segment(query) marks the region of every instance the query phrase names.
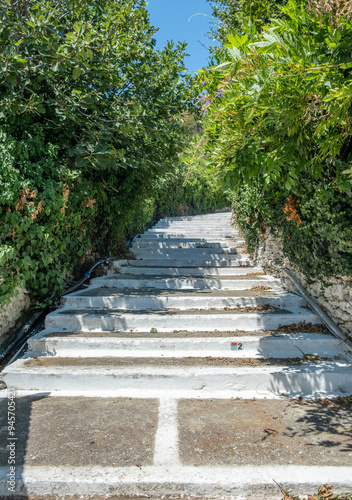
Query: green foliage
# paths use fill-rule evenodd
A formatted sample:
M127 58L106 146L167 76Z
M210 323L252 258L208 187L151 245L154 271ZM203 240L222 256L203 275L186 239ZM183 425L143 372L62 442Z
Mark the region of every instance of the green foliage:
M275 17L281 14L279 7L287 2L284 0L212 0L208 0L213 10L213 15L217 21L213 23L212 31L214 36L220 41L223 42L227 40L227 35L235 32L241 30L242 26L243 18L250 20L259 28L268 23L271 17Z
M200 213L208 213L231 206L232 200L232 196L229 190L224 189L218 175L207 168L203 147L203 140L200 136L195 136L184 154L181 156L182 160L177 167L157 183L156 206L156 217L184 215L190 215Z
M87 250L97 250L104 257L132 232L141 229L154 215L154 198L150 194L158 180L167 175L188 140L181 115L189 110L194 94L188 76L184 74L184 43L174 47L171 42L161 52L155 49L154 28L150 26L144 0L84 0L78 3L71 0L47 2L43 0L11 0L0 3L0 187L0 302L7 302L18 284L25 286L38 303L61 290L68 271L83 263Z
M352 88L351 67L352 30L350 21L342 20L339 25L331 25L329 17L319 18L304 5L291 0L281 9L282 16L274 19L260 31L251 20L244 19L241 28L227 36L228 41L217 55L218 65L199 75L206 93L203 99L204 129L208 154L214 167L222 172L227 182L237 194L235 208L241 228L248 234L249 245L252 249L258 239L261 225L268 225L283 241L284 251L298 267L309 276L351 274L352 268L351 192L352 182L348 175L351 170L352 153L351 118Z
M235 197L233 208L238 225L245 236L248 248L251 253L260 245L261 236L265 233L265 229L269 227L273 235L283 243L283 251L294 266L308 277L315 278L321 278L329 276L352 275L352 227L350 222L352 215L352 205L351 200L338 190L328 178L318 182L313 180L309 189L306 181L301 182L307 189L303 196L297 199L295 206L297 211L296 218L289 219L294 210L288 210L290 205L284 192L277 190L264 193L258 186L242 186ZM297 224L297 217L302 221ZM291 204L291 209L295 207Z

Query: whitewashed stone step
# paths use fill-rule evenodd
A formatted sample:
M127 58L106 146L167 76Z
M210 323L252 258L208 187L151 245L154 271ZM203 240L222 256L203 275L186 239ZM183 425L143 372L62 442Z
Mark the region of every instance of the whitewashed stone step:
M206 227L211 226L219 228L232 228L232 223L231 219L223 220L212 219L214 220L207 219L202 220L192 221L169 221L161 220L152 227L164 227L177 226L194 229Z
M274 278L265 276L261 276L256 279L229 279L225 276L220 279L211 278L173 277L153 277L151 276L143 277L127 275L109 275L90 280L93 286L102 286L126 288L148 288L167 289L171 290L182 289L202 290L206 289L219 290L249 290L257 286L267 287L273 289L277 289L281 284L281 280Z
M165 217L159 220L159 222L166 221L171 221L169 222L178 221L190 221L188 222L196 221L209 220L213 219L218 221L227 220L231 221L234 215L230 212L224 212L226 213L214 214L191 215L179 216L169 217Z
M191 358L187 359L167 358L65 358L48 356L32 358L28 354L6 368L2 378L9 387L19 387L23 390L50 391L64 391L79 394L96 392L132 397L143 392L144 397L159 397L167 393L169 397L251 397L274 398L288 393L293 397L325 397L352 394L352 367L343 361L322 361L318 363L286 362L253 366L255 362L259 363L262 360L253 360L247 367L245 360L224 358L217 360L210 360L206 358Z
M189 235L179 234L179 233L168 235L170 234L147 233L143 233L145 234L140 234L136 240L140 241L153 242L158 241L165 242L169 241L176 242L186 242L190 241L195 242L231 242L243 241L243 238L239 235L230 234L232 236L220 237L209 235L204 235L196 236L193 234Z
M182 236L174 238L165 237L167 238L157 237L159 236L155 234L147 234L145 233L140 235L134 240L134 245L135 243L142 244L148 246L155 246L160 243L172 245L188 244L195 245L209 245L220 246L241 245L245 243L245 241L243 238L234 236L230 238L203 237Z
M172 258L176 259L183 258L195 258L199 259L204 258L214 258L218 259L223 256L230 255L245 258L249 258L249 254L242 249L238 249L234 247L228 248L152 248L147 248L131 247L131 252L138 259L146 257L151 258Z
M135 255L137 261L138 260L148 261L157 259L161 262L164 261L189 261L202 262L203 259L204 262L213 261L236 261L240 262L245 260L249 260L249 254L223 254L211 253L203 254L195 252L189 252L185 251L183 252L170 252L168 253L164 252L159 254L155 252L139 254Z
M197 223L190 224L186 222L182 223L162 224L157 224L150 229L163 230L179 230L180 232L185 231L189 231L194 230L194 232L212 230L218 231L222 230L227 231L236 230L229 224L220 224L215 222L213 223L205 222L201 224Z
M155 290L153 295L153 290L141 289L136 293L128 295L128 290L122 290L118 288L108 288L92 287L85 291L79 291L66 296L62 299L65 307L80 308L141 310L159 310L182 309L190 309L194 308L207 309L216 308L221 309L232 307L242 308L247 307L270 306L281 308L307 305L305 299L293 294L289 294L281 291L269 291L263 296L255 296L256 292L247 293L246 297L244 293L239 293L231 295L230 293L224 294L215 293L211 294L188 293L183 295L180 291L176 290L174 294L170 294L169 291Z
M153 250L154 249L208 249L209 251L213 249L226 250L232 248L238 248L240 251L244 249L239 247L240 245L244 245L244 240L240 240L237 242L229 243L229 241L217 242L196 242L179 240L178 242L170 241L163 242L157 241L144 241L140 238L137 238L131 247L134 249L144 248Z
M191 214L172 216L166 216L160 219L161 220L189 220L207 218L219 218L228 217L232 219L233 215L231 210L224 210L226 211L215 212L217 213L196 214Z
M136 266L132 264L136 261L130 261L130 266L127 260L120 260L113 263L119 274L145 275L170 276L200 276L204 277L215 276L225 276L229 275L232 276L237 275L239 276L252 275L254 280L255 276L265 275L262 268L258 267L250 267L252 268L236 266L238 267L214 267L216 268L207 267L146 267L142 265ZM144 263L142 262L139 261L139 265Z
M207 229L195 231L193 230L189 230L158 228L160 229L152 229L148 230L147 235L158 235L165 236L163 235L175 237L180 236L196 238L201 237L205 238L210 235L212 238L216 237L221 239L226 238L234 238L240 234L230 230L225 231L223 230Z
M329 335L314 333L277 334L270 336L236 336L229 334L225 337L210 337L164 338L158 338L156 334L150 336L150 338L140 337L135 333L135 338L119 336L93 337L65 334L44 330L30 339L28 343L28 351L33 356L47 355L65 357L173 357L178 358L191 357L267 358L283 359L288 358L301 358L305 355L344 359L345 353L342 343Z
M221 212L209 214L186 215L176 216L167 216L159 220L168 220L172 221L177 220L190 220L188 221L195 220L208 219L212 218L219 219L227 218L232 219L233 215L231 211L226 211L228 212Z
M238 313L234 311L218 312L204 311L153 311L149 312L129 311L130 312L108 310L102 311L63 308L48 315L45 324L46 328L55 329L59 331L94 331L98 332L133 331L139 332L148 331L172 332L176 330L200 331L233 331L234 329L250 331L265 330L275 330L281 325L297 324L301 322L319 324L320 320L316 315L304 309L298 308L290 308L290 310L279 310L274 313Z
M231 259L199 259L165 259L157 258L131 259L128 260L128 264L137 267L165 267L169 268L182 267L192 267L196 268L201 267L247 267L249 268L254 266L252 260L243 258L236 258L232 257Z
M232 225L232 216L226 217L205 217L183 218L164 218L158 221L155 226L166 224L180 224L185 223L191 226L194 225L198 225L210 223L216 223L220 225Z

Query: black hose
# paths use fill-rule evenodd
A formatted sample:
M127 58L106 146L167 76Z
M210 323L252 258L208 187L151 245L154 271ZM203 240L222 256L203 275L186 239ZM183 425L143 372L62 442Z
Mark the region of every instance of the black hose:
M28 322L17 330L12 340L5 348L0 354L0 363L6 359L12 351L18 349L21 344L26 341L31 335L32 330L39 324L42 324L45 318L49 311L49 307L48 305L43 308L35 312Z
M14 357L10 361L10 363L17 359L24 349L29 338L40 331L43 327L44 322L47 315L50 311L50 306L48 303L45 307L35 312L28 322L17 330L12 341L8 344L0 354L0 364L14 351L17 351ZM92 271L98 266L108 262L100 258L88 271L84 273L83 278L60 294L56 296L53 300L57 300L62 297L79 289L91 276ZM108 259L111 260L112 256Z

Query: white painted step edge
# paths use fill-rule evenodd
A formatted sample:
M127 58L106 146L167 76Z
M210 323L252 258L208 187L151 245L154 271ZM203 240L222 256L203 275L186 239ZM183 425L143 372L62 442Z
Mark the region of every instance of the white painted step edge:
M65 307L76 308L89 308L139 310L159 310L182 309L198 308L203 309L233 307L254 307L268 305L283 308L295 306L305 306L306 300L293 294L291 295L278 291L275 296L265 297L215 297L189 296L185 297L179 296L155 296L150 292L148 295L144 293L140 296L133 295L115 296L111 295L101 296L80 296L80 292L75 292L62 298L62 303ZM100 287L91 287L88 291L93 291Z
M105 366L48 366L28 367L24 365L26 358L22 358L9 365L2 373L2 378L8 386L14 388L18 387L22 390L53 391L67 390L78 393L91 392L102 390L123 394L134 394L138 391L145 396L149 392L164 397L201 397L205 394L213 394L216 398L232 393L232 397L241 396L242 392L253 397L261 396L269 398L288 393L290 397L318 397L348 395L352 393L352 366L340 361L331 362L305 363L295 366L270 366L242 368L226 367L174 366L164 367L142 365L121 367L109 365Z
M43 331L28 340L28 352L32 355L46 355L66 357L165 357L180 358L192 356L197 357L268 358L302 358L304 354L326 357L339 357L347 361L343 344L337 339L331 336L322 334L290 334L278 336L263 337L255 336L233 336L214 338L142 338L104 337L88 338L54 335L50 332Z
M224 267L237 268L235 267L245 268L248 270L254 268L253 263L250 259L246 259L216 260L207 259L201 260L191 260L189 259L181 260L153 258L149 259L145 259L141 260L135 259L130 259L126 262L135 267L165 267L169 268L186 267L195 267L193 268L206 267L213 268L220 267Z
M127 259L122 261L114 261L114 266L119 274L127 274L152 275L175 276L173 277L182 276L192 276L211 277L231 275L232 276L237 275L241 276L250 274L263 272L262 268L256 267L251 268L236 266L238 267L217 267L215 268L207 267L149 267L128 265ZM254 279L257 277L253 276L251 277Z
M118 288L131 288L135 289L144 288L150 288L170 290L230 290L250 290L256 287L267 287L273 290L281 289L281 284L280 280L266 278L262 280L233 280L223 279L219 280L213 279L207 279L178 278L155 278L151 277L136 279L129 278L129 275L122 275L118 278L114 278L112 274L105 277L95 278L91 280L91 285L102 287L104 286Z
M240 240L235 242L226 240L221 242L205 242L189 241L185 242L184 240L174 241L145 241L141 238L137 238L133 243L132 248L146 248L153 249L157 248L172 249L203 249L209 249L213 248L218 249L238 248L238 250L243 250L244 240Z
M94 331L98 332L109 331L138 331L143 332L155 328L161 332L171 332L175 330L200 331L232 331L236 329L246 331L275 330L281 325L296 324L304 321L307 323L322 324L318 316L304 309L301 314L298 309L296 313L286 314L279 313L273 314L269 313L263 314L200 314L195 311L191 314L171 314L163 315L162 311L158 314L152 312L148 314L138 313L119 313L115 315L100 313L80 313L74 314L68 309L62 309L47 315L45 323L46 328L58 329L58 331Z
M182 497L213 498L220 498L224 500L263 500L263 492L265 492L265 500L277 500L282 497L274 480L285 489L292 489L296 495L304 495L308 492L316 491L323 484L334 484L334 492L343 492L350 491L352 487L351 467L294 466L237 466L200 467L175 465L169 466L113 467L69 467L31 466L22 468L20 477L16 481L16 492L25 491L27 496L65 496L81 495L87 498L110 496L162 498L175 495ZM0 494L4 498L11 497L8 491L8 467L2 467L0 471Z

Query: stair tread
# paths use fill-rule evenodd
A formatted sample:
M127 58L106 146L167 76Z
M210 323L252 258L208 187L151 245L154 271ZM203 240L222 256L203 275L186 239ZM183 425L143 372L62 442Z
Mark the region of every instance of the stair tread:
M97 287L93 287L78 293L75 295L84 297L95 296L115 296L119 297L132 296L154 296L152 297L165 296L196 297L200 296L215 297L273 297L282 296L286 294L289 295L289 292L283 292L279 290L224 290L200 289L195 291L188 289L163 289L144 287L139 287L135 289L121 287L121 288L102 286Z
M25 370L45 368L56 368L64 369L68 368L77 369L88 369L92 368L103 369L121 369L128 368L133 372L144 368L163 369L172 370L174 368L179 368L192 370L197 368L254 369L261 369L265 367L267 371L288 368L297 368L300 372L320 371L334 368L347 369L349 373L352 373L352 367L345 361L335 361L329 358L324 359L316 362L303 361L300 357L283 359L281 358L243 358L221 357L184 357L180 358L174 357L148 357L144 358L138 357L63 357L40 356L36 357L24 357L21 362L13 366L12 370L20 369Z
M136 274L132 273L131 274L126 273L122 274L113 274L98 278L100 281L105 280L118 279L122 280L131 279L129 280L153 279L173 281L178 280L188 280L207 281L211 280L214 281L218 280L221 281L225 280L234 281L250 281L273 282L279 282L278 278L274 278L269 276L233 275L215 275L191 276L187 275L167 276L160 274L151 275L147 274L140 273Z
M45 330L40 333L46 337L65 338L69 337L76 338L112 338L144 339L185 339L208 338L215 339L220 338L249 337L247 338L257 337L261 338L266 337L286 338L288 336L294 336L299 337L300 334L305 334L305 330L287 333L276 331L265 330L255 331L243 331L239 330L233 331L182 331L176 330L172 332L158 332L154 333L149 331L143 332L109 332L75 331L71 332L67 331L55 331ZM331 334L325 331L323 325L317 325L317 331L313 333L309 333L309 335L323 335L331 338Z
M145 315L148 316L154 315L159 317L164 316L194 316L240 315L247 314L248 316L257 315L294 315L300 313L302 318L306 316L312 317L312 312L293 306L292 310L281 308L276 309L272 306L267 310L262 306L258 306L258 311L256 312L255 307L241 308L213 309L200 309L196 308L188 309L150 310L135 310L99 308L83 309L67 309L63 308L57 311L53 314L62 315L90 315L119 316L121 315L126 316L130 315L137 316ZM253 309L249 313L246 309Z

